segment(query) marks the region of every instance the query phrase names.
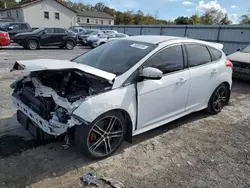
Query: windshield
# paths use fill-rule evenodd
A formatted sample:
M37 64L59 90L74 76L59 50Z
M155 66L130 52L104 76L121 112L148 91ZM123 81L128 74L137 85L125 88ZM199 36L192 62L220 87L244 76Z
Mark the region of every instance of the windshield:
M241 52L248 53L250 53L250 45L249 45L245 47Z
M73 60L75 62L82 64L88 65L102 70L108 72L116 74L117 76L122 74L128 70L144 57L156 47L157 45L149 43L140 42L128 40L116 40L118 41L113 41L104 45L102 45L80 56Z

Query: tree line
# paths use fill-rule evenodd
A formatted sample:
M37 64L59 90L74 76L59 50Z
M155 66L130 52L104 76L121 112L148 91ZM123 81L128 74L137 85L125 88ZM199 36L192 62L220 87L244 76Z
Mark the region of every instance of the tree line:
M156 25L173 24L184 25L182 24L189 25L228 25L233 23L229 18L227 14L222 12L219 10L213 9L206 11L202 16L195 14L189 17L180 16L174 20L168 20L158 19L159 11L156 10L153 15L149 14L144 14L141 10L135 11L137 12L131 11L121 12L107 6L104 3L100 2L93 5L89 4L85 4L81 2L77 3L69 0L59 0L67 6L73 9L83 10L98 11L104 12L112 16L114 16L116 25ZM0 0L0 9L4 9L6 4L7 8L8 7L18 4L17 0ZM239 24L250 24L250 15L246 14L240 17ZM33 1L34 0L20 0L19 4L25 3Z

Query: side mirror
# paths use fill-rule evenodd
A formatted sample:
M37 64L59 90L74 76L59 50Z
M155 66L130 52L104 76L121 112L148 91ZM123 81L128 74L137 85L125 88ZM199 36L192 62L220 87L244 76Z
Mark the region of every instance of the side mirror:
M45 35L46 33L46 31L42 31L42 35Z
M11 26L6 29L9 31L11 31L15 29Z
M241 48L238 48L237 51L241 51Z
M160 80L162 78L163 74L164 73L160 70L156 68L152 67L147 67L143 69L140 76L147 79L156 80Z

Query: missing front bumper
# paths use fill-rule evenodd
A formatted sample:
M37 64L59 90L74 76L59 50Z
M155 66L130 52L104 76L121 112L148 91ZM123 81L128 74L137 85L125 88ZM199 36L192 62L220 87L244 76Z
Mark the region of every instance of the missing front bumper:
M38 127L46 133L50 135L58 136L64 133L68 130L69 126L66 124L64 124L60 123L60 127L50 124L50 122L49 122L44 119L31 109L18 99L14 97L12 97L13 104L14 104L18 111L22 112L32 123L35 127ZM27 122L25 123L19 121L23 126L27 127ZM22 118L24 121L25 117L24 119L22 114ZM32 135L32 132L31 133Z
M20 124L38 141L48 141L53 139L55 137L51 135L50 135L46 133L39 127L38 127L36 123L35 123L27 117L24 113L19 110L17 112L17 119Z

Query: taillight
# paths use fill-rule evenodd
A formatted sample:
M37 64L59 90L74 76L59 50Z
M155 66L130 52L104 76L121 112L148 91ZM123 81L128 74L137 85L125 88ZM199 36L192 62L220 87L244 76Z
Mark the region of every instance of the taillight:
M233 69L233 63L228 59L227 58L225 65L225 66L230 67Z
M8 38L9 36L10 35L6 32L3 34L5 35L3 36Z

